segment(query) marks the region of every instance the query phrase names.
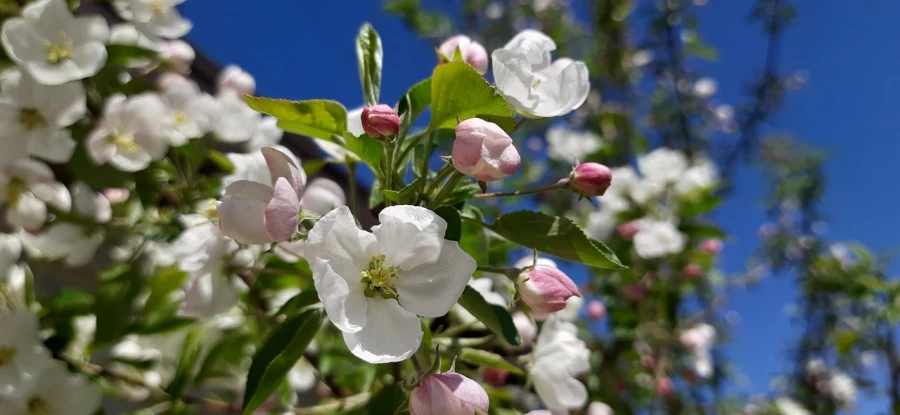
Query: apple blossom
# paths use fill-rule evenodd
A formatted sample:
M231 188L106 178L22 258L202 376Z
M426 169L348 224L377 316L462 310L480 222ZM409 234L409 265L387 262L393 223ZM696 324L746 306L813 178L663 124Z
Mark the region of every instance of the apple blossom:
M315 286L329 318L343 334L344 339L353 354L370 363L385 363L405 360L419 348L423 335L418 315L429 317L444 316L457 301L476 268L475 260L463 251L457 242L443 239L447 224L444 219L427 209L414 206L390 206L381 211L379 217L381 224L372 228L372 233L358 229L348 207L342 206L322 217L309 233L307 258L311 264Z
M700 250L705 253L713 256L717 255L721 252L723 245L722 241L719 239L707 239L702 242L700 246Z
M114 5L122 18L130 21L141 31L149 36L160 37L172 39L179 38L187 34L192 29L192 23L182 18L175 6L184 2L186 0L114 0Z
M226 89L219 92L209 110L211 127L212 131L220 141L227 143L238 143L247 141L253 138L257 133L262 120L261 114L248 106L242 96L233 90Z
M558 412L565 412L570 409L579 408L585 404L588 398L587 388L575 378L586 372L590 369L590 357L591 353L584 342L577 338L577 327L572 323L555 318L550 318L543 326L535 346L534 357L534 364L531 369L531 376L536 392L550 410Z
M640 179L632 167L619 167L611 169L613 179L609 187L603 196L599 197L600 203L604 210L609 210L613 212L619 212L627 210L630 206L631 191L640 180Z
M184 287L185 295L179 314L186 316L205 318L219 314L231 308L237 303L239 292L228 276L224 272L227 254L237 251L238 247L234 241L223 234L218 225L202 214L192 214L179 217L185 229L173 243L168 255L174 258L179 268L189 275Z
M346 197L341 185L332 180L323 177L319 177L310 181L305 188L301 204L301 208L323 215L338 207L346 205Z
M400 119L397 111L388 105L382 104L372 106L363 108L362 113L360 114L362 126L365 132L370 136L374 138L379 138L383 136L394 136L400 131Z
M492 52L493 72L498 91L517 112L526 117L539 118L565 115L581 106L587 98L590 91L588 71L584 62L563 58L552 62L550 52L556 49L556 44L546 34L531 29L520 32L501 49Z
M813 413L809 411L798 403L792 399L786 397L782 397L775 400L775 404L778 410L783 415L813 415Z
M263 243L287 241L296 232L303 189L303 180L298 167L289 157L279 150L267 147L261 150L267 164L271 179L269 184L248 180L238 180L228 185L218 207L219 223L223 233L242 243Z
M245 95L253 95L256 88L255 78L236 65L230 65L223 68L217 79L217 84L219 93L230 91L235 93L241 98Z
M614 415L612 408L608 405L604 403L600 402L593 402L587 407L586 415Z
M440 374L429 374L422 378L419 386L410 393L409 400L409 410L411 415L474 415L476 408L484 412L489 411L489 399L485 390L476 382L458 373L449 372Z
M107 100L103 120L86 138L87 152L97 165L108 163L123 171L138 171L147 167L151 161L162 159L168 148L167 139L161 134L165 131L171 131L174 126L174 118L168 115L168 109L157 94L143 94L127 98L123 95L114 95Z
M167 61L168 61L174 71L181 74L186 74L190 73L190 69L196 57L196 53L189 43L181 40L171 40L162 44L160 56Z
M661 183L674 183L681 179L688 166L688 161L684 153L677 150L661 147L651 152L638 157L637 162L640 171L645 180Z
M38 337L39 324L36 316L28 312L4 310L0 309L0 402L5 397L15 397L30 389L51 362L49 354L40 341Z
M606 314L606 309L605 305L601 302L597 300L593 300L588 303L588 317L592 320L596 321L602 319Z
M655 390L658 396L666 398L672 395L674 388L672 381L668 377L664 377L656 380L655 386Z
M535 340L537 336L537 327L530 317L520 311L516 311L512 316L514 325L518 331L523 346L531 345Z
M22 17L8 18L0 30L0 38L7 55L40 83L47 85L58 85L92 76L98 73L106 62L107 54L105 44L109 37L109 28L104 18L98 16L82 17L74 17L69 10L65 0L38 0L27 5L22 11Z
M699 189L710 189L719 181L717 168L713 162L705 157L699 156L695 156L692 163L681 175L675 183L675 190L680 194L688 194Z
M634 248L638 256L647 259L659 258L679 253L684 250L686 239L685 235L678 231L677 227L670 222L647 219L642 219L639 232L633 238Z
M563 161L573 164L599 151L602 146L601 138L592 132L588 131L578 131L565 127L556 126L549 128L545 136L548 146L548 155L551 159Z
M70 159L76 144L67 128L86 115L86 101L85 90L81 83L75 82L52 86L42 85L28 74L17 69L10 69L1 74L2 91L0 98L0 140L3 144L4 151L0 161L12 161L30 154L53 162L64 163Z
M609 168L601 164L589 162L591 163L581 163L572 171L569 184L572 188L581 195L589 197L594 196L602 196L610 186L613 179L612 172Z
M836 372L831 374L828 380L828 388L832 396L845 407L853 407L855 404L857 396L857 385L853 378L842 372Z
M210 112L214 105L212 97L200 91L199 87L194 81L174 73L166 73L161 76L158 82L162 90L161 98L167 107L170 121L164 125L172 127L170 131L166 131L165 135L172 146L182 146L190 139L202 137L211 127L210 120L211 116Z
M0 233L0 276L7 275L12 267L14 267L20 258L22 249L20 238L14 234Z
M457 35L449 38L442 43L438 48L438 52L448 60L452 61L458 49L463 60L475 69L479 74L483 75L487 72L488 66L488 56L486 50L480 43L473 41L470 37L463 35Z
M265 147L273 147L278 145L281 141L284 135L284 131L277 126L278 121L275 117L267 116L263 116L260 121L254 134L245 144L245 148L250 151L257 151Z
M700 98L708 98L715 94L718 86L716 81L713 78L704 77L699 79L694 83L693 88L693 94Z
M593 239L602 241L610 238L615 230L617 230L616 212L604 206L601 209L590 212L587 218L587 222L584 227L584 230L587 235Z
M222 178L222 185L227 188L230 184L240 180L248 180L263 183L271 183L272 179L266 159L260 148L249 153L228 153L226 156L232 164L233 168L233 172L227 175ZM286 155L296 166L301 166L301 160L287 148L279 145L270 146ZM306 174L301 168L299 171L302 181L306 183Z
M568 276L556 267L537 265L537 266L525 269L520 276L517 282L517 287L520 297L537 313L551 313L559 311L565 308L567 299L571 297L581 297L578 289Z
M457 127L451 155L454 167L461 173L473 176L476 180L489 182L499 180L516 172L521 162L520 156L508 134L496 124L476 118L471 118L460 123Z
M128 200L131 193L129 189L123 188L107 188L102 190L102 194L106 197L110 204L117 204L122 203Z
M712 376L713 370L713 364L710 349L713 345L716 339L716 331L714 327L708 324L702 324L684 331L680 336L680 341L691 353L691 361L694 367L694 372L699 376L703 378L708 378Z
M20 159L0 171L0 203L9 203L6 213L6 219L9 224L31 230L41 229L47 218L47 205L62 211L68 211L71 207L71 197L66 188L60 183L56 182L52 170L44 163L29 159Z
M122 45L138 46L145 49L162 52L163 46L163 42L159 39L154 37L150 38L147 34L140 32L132 23L120 23L110 27L110 31L109 44ZM151 63L147 59L139 58L146 63Z

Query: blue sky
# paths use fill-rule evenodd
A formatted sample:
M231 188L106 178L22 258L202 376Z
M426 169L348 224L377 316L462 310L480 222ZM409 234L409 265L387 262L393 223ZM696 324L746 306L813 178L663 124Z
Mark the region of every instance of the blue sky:
M770 130L783 130L831 152L825 208L830 223L829 238L858 241L879 252L897 247L895 235L900 228L900 215L895 215L895 196L884 196L900 173L900 150L893 122L900 107L900 58L895 41L900 38L900 2L885 0L854 1L820 0L793 0L799 14L787 33L780 67L786 73L801 70L809 72L809 82L803 90L791 94ZM354 37L361 23L369 20L381 34L385 48L382 102L394 103L411 84L429 76L434 64L432 46L405 29L401 21L382 12L380 0L330 1L267 0L261 3L244 0L189 0L181 8L196 26L188 37L199 45L202 51L221 64L236 63L255 75L260 95L293 99L332 98L352 108L362 104L354 47ZM766 392L770 378L783 369L784 351L792 330L782 308L793 301L797 293L789 279L772 277L751 292L734 295L728 305L742 316L728 351L748 380L748 391ZM744 84L762 63L765 41L759 26L746 23L751 1L711 0L698 11L703 37L720 51L720 61L695 67L719 80L718 98L725 102L740 103ZM732 236L722 256L725 272L741 272L757 244L757 230L765 220L761 202L764 193L758 172L745 167L738 172L737 191L715 217ZM859 413L876 412L862 401Z

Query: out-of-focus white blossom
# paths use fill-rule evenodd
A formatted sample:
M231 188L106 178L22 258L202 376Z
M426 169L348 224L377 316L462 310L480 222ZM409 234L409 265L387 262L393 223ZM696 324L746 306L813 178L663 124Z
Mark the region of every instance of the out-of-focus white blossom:
M573 324L554 317L545 322L537 341L534 354L535 358L534 364L531 369L531 374L535 389L540 398L551 411L564 413L571 409L583 407L588 398L587 389L576 377L590 370L590 351L582 340L577 338L577 327Z
M71 198L69 192L62 184L57 182L51 169L44 163L29 159L21 159L5 167L0 173L0 203L8 203L6 214L6 219L9 224L34 231L40 229L47 219L48 205L61 211L68 211L71 207Z
M157 94L143 94L129 98L121 95L111 96L107 101L102 122L89 134L86 140L88 153L96 164L110 163L118 169L129 172L143 170L153 161L163 158L168 148L168 139L164 136L164 132L173 131L175 119L169 115L169 109Z
M781 412L782 415L813 415L812 413L798 403L792 399L787 397L782 397L775 400L776 408Z
M639 257L647 259L658 258L679 253L683 251L686 243L686 239L685 235L678 231L677 227L670 222L648 219L643 219L641 223L640 229L633 239L634 248Z
M115 0L113 3L122 18L130 21L142 32L148 36L172 39L183 37L191 30L193 24L182 17L175 6L184 2L186 0Z
M580 131L560 126L556 126L549 129L546 134L546 138L548 146L548 154L551 159L563 161L573 164L600 150L602 146L602 141L599 136L590 131Z
M693 86L693 94L700 98L708 98L715 94L717 91L718 86L716 81L711 78L705 77L696 81Z
M52 362L48 352L38 338L39 327L37 317L29 312L10 311L0 309L0 403L8 399L14 402L29 393L40 378L41 374Z

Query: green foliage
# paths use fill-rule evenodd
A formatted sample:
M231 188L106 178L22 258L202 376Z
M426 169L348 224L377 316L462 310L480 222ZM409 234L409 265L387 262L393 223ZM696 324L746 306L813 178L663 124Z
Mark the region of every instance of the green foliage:
M400 132L400 136L404 136L410 125L414 124L423 111L430 105L431 97L431 78L422 81L410 88L397 104L397 109L399 116L403 117L406 128Z
M302 356L310 342L312 341L322 322L325 313L320 309L308 309L300 314L287 320L276 329L254 356L248 375L244 396L243 414L250 414L264 402L284 379L284 377Z
M467 286L457 303L474 316L494 333L505 341L511 345L521 345L521 339L510 314L504 307L488 303L479 292L468 286Z
M372 106L378 104L379 100L382 68L383 51L380 37L370 24L365 23L360 29L357 39L356 47L360 78L363 89L366 106Z
M186 337L182 345L180 356L177 364L174 377L166 390L171 396L181 396L185 389L192 383L195 372L195 368L202 349L206 334L204 327L198 327L190 332Z
M503 97L498 94L490 84L469 65L463 62L453 62L436 66L431 79L431 99L432 117L429 126L429 130L440 129L455 129L458 120L464 120L475 117L486 118L502 127L505 131L512 131L515 126L515 121Z
M519 368L506 360L500 355L483 350L470 348L463 348L458 355L458 358L462 361L480 366L501 369L505 370L513 374L521 375L525 373Z
M443 206L435 210L436 214L444 219L447 223L447 228L443 239L454 241L459 241L461 237L461 221L459 213L456 209L450 206Z
M583 230L571 220L564 217L550 216L542 213L529 211L517 211L500 216L493 224L487 226L493 231L511 241L548 254L594 267L615 269L620 268L625 268L614 253L602 243L586 236Z
M331 140L333 135L342 136L347 129L347 111L340 103L328 100L317 100L295 101L258 97L246 96L245 100L250 107L258 111L272 116L278 119L278 127L286 131L317 138Z

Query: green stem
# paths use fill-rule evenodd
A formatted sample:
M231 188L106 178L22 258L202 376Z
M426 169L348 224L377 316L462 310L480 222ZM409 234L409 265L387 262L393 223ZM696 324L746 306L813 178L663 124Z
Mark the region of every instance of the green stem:
M432 148L434 137L437 131L431 131L427 136L425 144L425 148L423 156L423 159L420 171L420 175L426 179L429 169L429 164ZM424 193L425 187L425 179L420 183L421 189L420 193Z
M346 163L348 174L349 200L350 204L349 205L351 212L356 217L357 201L357 193L356 176L355 178L356 170L356 162L348 157L346 159Z
M413 151L425 136L425 133L420 133L413 136L409 139L411 141L404 147L403 147L397 160L400 161L405 160L409 155L409 153Z
M523 195L536 194L551 191L568 187L568 181L565 179L557 183L547 186L539 188L526 190L521 190L509 192L500 192L476 194L471 198L481 199L479 198L505 197L521 196Z
M390 137L383 142L385 152L384 175L384 181L382 191L393 190L393 180L395 172L394 166L395 144ZM388 207L392 204L385 195L384 201Z
M521 271L520 269L513 267L499 267L481 266L477 266L476 270L484 272L497 274L506 276L509 279L514 282L516 281Z
M476 219L464 216L460 216L461 220L467 222L480 226L484 228L490 229L490 225L486 223Z
M439 169L435 176L422 193L426 195L434 191L443 181L454 169L450 163L444 166Z
M466 176L455 169L453 169L449 177L437 190L435 195L431 197L427 206L429 209L433 210L441 206L444 199L452 193L461 179Z

